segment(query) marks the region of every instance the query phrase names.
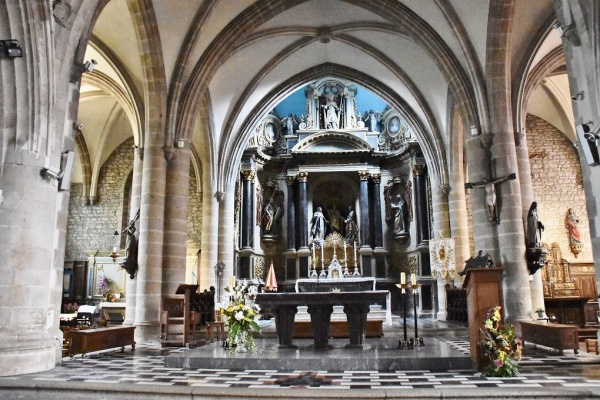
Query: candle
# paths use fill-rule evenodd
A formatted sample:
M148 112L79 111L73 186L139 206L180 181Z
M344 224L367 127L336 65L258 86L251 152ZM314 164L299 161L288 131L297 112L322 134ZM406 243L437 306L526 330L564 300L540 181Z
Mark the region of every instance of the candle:
M312 245L312 247L313 269L316 269L316 263L315 248L315 244L313 240Z
M414 273L412 273L411 276L411 281L412 285L415 285L417 282L416 278L416 274Z
M324 241L321 245L321 266L323 270L324 268Z
M116 253L117 253L118 249L118 247L113 247L113 252Z
M234 286L235 288L235 284L236 280L235 276L231 276L229 279L229 286L233 288Z
M347 256L346 247L346 243L345 241L343 246L344 248L344 261L346 268L347 266Z
M356 242L353 243L354 259L355 267L359 266L358 265L357 253L356 246Z
M401 283L403 286L406 282L406 276L405 272L401 272Z

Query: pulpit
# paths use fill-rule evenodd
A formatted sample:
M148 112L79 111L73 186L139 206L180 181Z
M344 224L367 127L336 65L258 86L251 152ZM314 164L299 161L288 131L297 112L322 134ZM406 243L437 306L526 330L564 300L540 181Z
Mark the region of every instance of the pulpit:
M490 309L496 306L502 305L502 268L473 268L468 270L463 286L466 288L467 295L468 320L470 344L470 352L471 358L477 370L481 371L487 362L484 358L481 350L478 345L483 339L483 335L480 330L483 326L486 316Z

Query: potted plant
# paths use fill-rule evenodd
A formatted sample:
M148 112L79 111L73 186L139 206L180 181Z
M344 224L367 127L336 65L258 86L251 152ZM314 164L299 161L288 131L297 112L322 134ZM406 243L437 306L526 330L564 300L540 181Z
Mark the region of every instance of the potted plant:
M535 309L536 314L537 312L538 318L543 318L544 316L545 310L543 308L539 307Z

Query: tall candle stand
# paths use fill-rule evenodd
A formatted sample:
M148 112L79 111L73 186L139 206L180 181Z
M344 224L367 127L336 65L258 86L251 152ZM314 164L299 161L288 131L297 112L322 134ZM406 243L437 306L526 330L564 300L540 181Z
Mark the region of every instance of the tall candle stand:
M414 339L411 340L415 345L424 346L424 339L418 335L418 322L417 301L418 291L421 285L417 283L414 277L410 286L412 288L413 298L414 320L414 324L415 334Z
M326 277L324 259L324 242L322 241L320 241L321 253L321 271L319 275L321 277Z
M414 348L414 342L409 342L407 333L406 298L406 291L411 285L406 282L406 277L404 272L401 273L401 283L395 285L401 289L402 294L403 314L403 327L404 339L399 341L399 349L410 349Z

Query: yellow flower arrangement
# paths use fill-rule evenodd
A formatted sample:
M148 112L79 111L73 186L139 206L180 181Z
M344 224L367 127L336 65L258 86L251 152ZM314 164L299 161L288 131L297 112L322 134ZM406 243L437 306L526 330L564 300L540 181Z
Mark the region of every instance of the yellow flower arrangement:
M483 373L484 376L504 377L510 377L518 375L518 362L521 357L522 345L522 341L516 337L515 327L511 324L503 326L501 322L502 318L500 305L489 310L484 323L484 330L482 330L485 337L481 344L485 355L490 358L490 364L485 367Z
M256 295L256 287L243 282L226 288L225 290L230 294L228 302L221 304L220 308L221 312L226 318L226 322L229 328L226 344L230 351L252 351L255 347L252 331L260 332L260 327L255 320L259 315L260 311L259 305L254 302Z

